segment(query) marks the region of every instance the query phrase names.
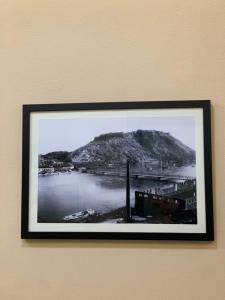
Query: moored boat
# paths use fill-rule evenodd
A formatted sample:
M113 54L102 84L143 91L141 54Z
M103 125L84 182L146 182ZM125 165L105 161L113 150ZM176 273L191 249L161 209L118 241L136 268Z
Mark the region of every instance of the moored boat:
M70 215L65 216L63 219L63 220L67 221L72 220L76 220L83 219L89 216L91 216L95 214L95 211L92 209L88 209L86 210L74 213Z

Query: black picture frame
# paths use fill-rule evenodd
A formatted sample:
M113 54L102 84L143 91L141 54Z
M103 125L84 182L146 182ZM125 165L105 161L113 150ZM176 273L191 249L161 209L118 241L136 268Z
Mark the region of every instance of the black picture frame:
M85 239L128 240L171 240L210 241L214 241L213 208L212 179L211 140L211 107L210 100L177 100L175 101L150 101L128 102L84 103L48 104L41 104L23 105L23 142L22 157L22 202L21 225L21 239ZM154 223L156 230L151 229L152 224L145 224L145 228L142 232L140 224L134 224L136 230L130 229L133 224L126 224L128 231L123 228L109 231L95 230L85 229L86 224L79 223L79 227L84 225L83 231L74 229L66 230L67 227L51 230L43 224L42 228L37 230L31 229L32 218L34 218L31 212L31 197L32 189L37 189L32 181L33 174L32 169L31 155L33 155L33 151L31 147L32 142L35 137L31 127L31 115L39 113L51 116L52 113L59 113L76 112L77 114L87 112L93 113L110 112L116 113L125 111L134 112L138 114L145 113L159 112L163 111L164 115L168 112L168 116L175 111L179 117L179 112L193 112L198 111L200 117L199 126L201 129L202 135L200 143L202 146L199 156L203 157L200 168L196 163L196 170L198 170L202 185L196 188L196 193L201 196L202 210L198 207L197 215L199 212L204 224L204 230L201 229L195 230L199 224L180 224L176 224L176 227L170 226L172 224L162 224L166 230L157 229L161 224ZM121 224L113 224L114 228L120 228ZM82 128L77 128L78 132L82 135ZM183 228L184 225L184 231L180 231L176 228ZM175 228L168 231L167 228ZM200 189L203 194L200 195ZM130 171L128 166L127 171ZM76 224L71 226L78 226Z

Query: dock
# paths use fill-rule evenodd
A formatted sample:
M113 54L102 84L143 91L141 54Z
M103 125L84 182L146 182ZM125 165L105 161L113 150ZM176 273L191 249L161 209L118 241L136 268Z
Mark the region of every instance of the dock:
M137 172L132 172L131 170L130 174L130 178L139 179L148 179L157 181L174 182L182 180L185 181L194 181L196 178L193 176L187 176L176 174L155 173ZM92 170L88 171L87 169L87 173L97 175L111 176L122 177L126 177L126 171L116 171L114 170L112 171L100 169L101 170Z

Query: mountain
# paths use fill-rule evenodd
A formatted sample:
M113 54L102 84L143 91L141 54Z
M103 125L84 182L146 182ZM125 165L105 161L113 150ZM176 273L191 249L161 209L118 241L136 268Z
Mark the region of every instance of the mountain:
M39 159L44 158L46 160L55 160L67 163L71 162L71 152L63 151L54 151L56 152L51 152L44 155L40 155Z
M195 160L195 151L190 148L174 137L171 134L154 130L139 130L126 133L121 132L102 134L86 145L70 153L72 161L76 163L91 162L111 162L124 163L128 158L133 163L137 163L144 160L155 159L166 161L175 161L181 163L187 163Z

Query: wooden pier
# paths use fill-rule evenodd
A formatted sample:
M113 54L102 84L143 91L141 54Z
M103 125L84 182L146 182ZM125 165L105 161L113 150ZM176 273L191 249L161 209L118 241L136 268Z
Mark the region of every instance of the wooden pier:
M136 172L132 172L131 170L130 174L130 178L141 179L147 179L159 181L174 182L181 180L187 181L191 181L196 179L195 177L191 176L178 175L172 174L154 173ZM99 169L101 170L91 170L86 172L88 173L98 175L111 176L122 177L127 177L126 170L117 171L113 170L114 171L105 170Z

